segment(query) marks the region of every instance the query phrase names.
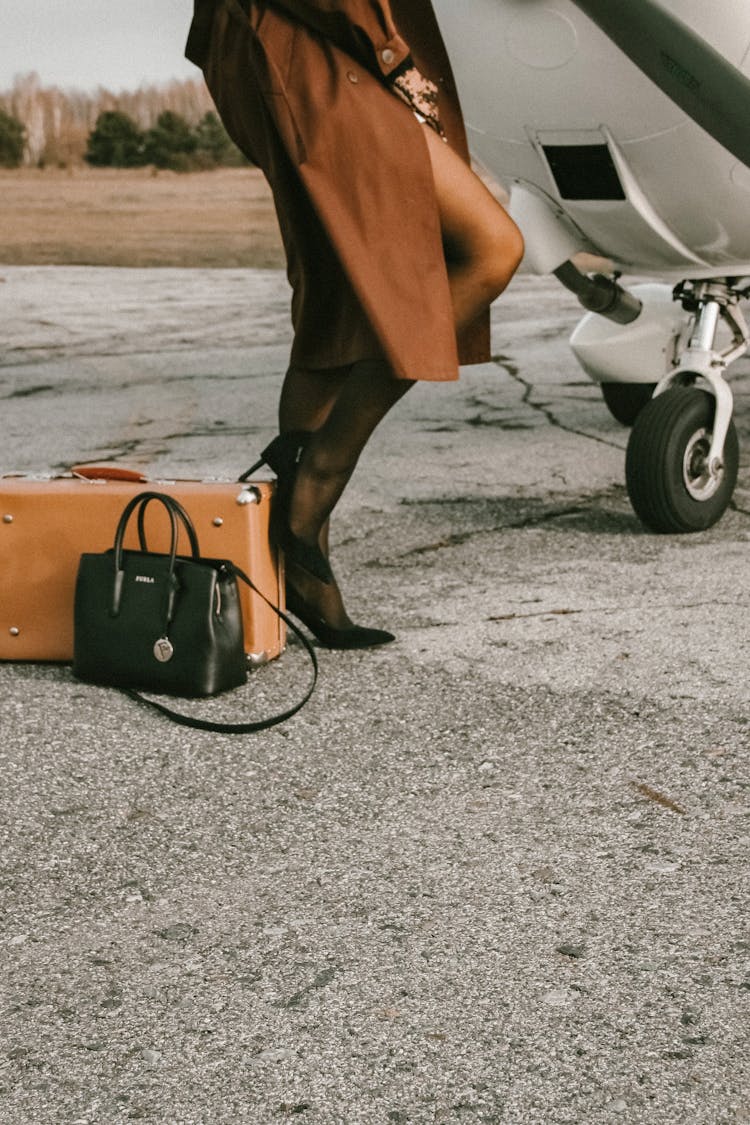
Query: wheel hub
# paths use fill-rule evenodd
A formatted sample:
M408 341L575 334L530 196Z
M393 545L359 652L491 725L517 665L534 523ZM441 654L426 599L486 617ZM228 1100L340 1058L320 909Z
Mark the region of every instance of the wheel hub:
M695 432L687 443L683 460L683 478L686 489L690 496L700 502L704 502L712 497L718 489L723 478L723 467L714 468L709 463L708 457L711 443L711 434L707 429L701 428Z

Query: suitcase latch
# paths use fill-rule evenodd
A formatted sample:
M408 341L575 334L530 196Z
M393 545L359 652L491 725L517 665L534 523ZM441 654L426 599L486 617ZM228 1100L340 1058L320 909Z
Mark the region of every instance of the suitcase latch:
M236 496L236 503L241 506L260 503L261 496L259 490L254 487L246 487Z

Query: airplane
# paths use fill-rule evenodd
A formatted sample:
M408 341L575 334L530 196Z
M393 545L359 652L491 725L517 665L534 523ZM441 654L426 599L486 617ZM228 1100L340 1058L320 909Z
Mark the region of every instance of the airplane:
M585 372L600 384L605 402L616 420L632 426L626 453L625 478L632 507L646 527L661 533L695 532L715 525L729 505L736 482L740 456L726 369L749 349L750 334L741 306L750 292L750 3L740 0L550 0L432 0L454 68L473 157L510 191L509 209L526 240L525 268L536 274L555 274L588 311L573 332L569 344ZM583 253L607 260L605 271L594 274L578 267ZM646 279L626 289L618 279L626 272Z

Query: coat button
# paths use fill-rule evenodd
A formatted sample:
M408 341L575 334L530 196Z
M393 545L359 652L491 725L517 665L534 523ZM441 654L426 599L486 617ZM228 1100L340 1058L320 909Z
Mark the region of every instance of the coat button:
M389 48L385 48L381 54L381 58L383 62L387 65L392 64L395 60L395 54L393 50Z
M353 84L357 84L359 80L357 74L353 71L349 70L347 73L347 77L349 81Z

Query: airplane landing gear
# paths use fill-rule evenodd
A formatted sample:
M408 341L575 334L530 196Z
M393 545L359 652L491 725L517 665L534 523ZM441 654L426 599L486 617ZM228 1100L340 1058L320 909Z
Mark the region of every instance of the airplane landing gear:
M652 400L636 415L626 454L626 483L633 508L643 523L653 531L668 533L706 530L720 519L729 504L736 483L739 460L737 435L732 419L733 397L723 375L726 367L750 347L750 333L739 308L739 301L750 293L748 278L685 282L674 291L684 308L696 316L688 346L678 358L675 368L657 386ZM732 345L721 353L714 350L717 329L721 320L732 330Z
M731 419L724 444L721 466L712 468L710 461L711 435L714 422L714 398L709 392L692 387L672 387L652 400L641 411L632 430L626 454L626 482L631 502L638 517L651 530L664 533L692 532L706 529L718 521L728 506L736 483L739 460L739 449L736 431Z

